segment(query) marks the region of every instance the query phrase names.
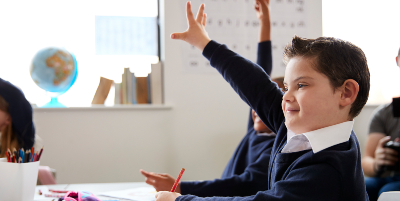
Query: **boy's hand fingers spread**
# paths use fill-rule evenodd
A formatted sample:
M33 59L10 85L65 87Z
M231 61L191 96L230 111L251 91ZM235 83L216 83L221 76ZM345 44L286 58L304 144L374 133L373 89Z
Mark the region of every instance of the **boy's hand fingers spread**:
M202 23L204 15L204 9L205 5L203 4L202 3L197 14L196 20L198 23Z

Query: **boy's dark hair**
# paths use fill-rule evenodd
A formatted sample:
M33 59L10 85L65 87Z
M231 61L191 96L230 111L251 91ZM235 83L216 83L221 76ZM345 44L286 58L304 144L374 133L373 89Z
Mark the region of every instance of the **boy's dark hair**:
M349 114L352 119L359 114L366 103L368 99L370 87L370 74L364 52L360 48L349 42L339 39L331 37L320 37L316 39L307 39L296 36L292 39L292 43L286 46L284 52L284 60L287 65L290 59L298 56L306 58L315 58L316 63L314 69L328 77L333 88L335 89L343 85L344 81L348 79L354 79L359 85L359 91L356 99L352 105Z

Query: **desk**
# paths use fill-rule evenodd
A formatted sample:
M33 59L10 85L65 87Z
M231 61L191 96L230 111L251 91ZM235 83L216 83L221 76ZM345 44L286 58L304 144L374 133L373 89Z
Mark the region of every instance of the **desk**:
M127 183L99 183L77 184L66 184L48 185L44 185L50 189L62 190L81 191L86 191L91 192L96 195L99 199L106 200L112 200L115 198L111 198L102 196L98 196L99 193L107 192L108 191L123 190L133 188L143 187L147 187L150 186L143 182L131 182ZM43 196L38 197L40 196L35 195L35 197L34 201L52 201L53 199L58 200L58 197L57 199L53 198L43 198ZM36 188L35 192L38 192L38 189L43 186L39 185ZM123 201L123 198L118 200Z

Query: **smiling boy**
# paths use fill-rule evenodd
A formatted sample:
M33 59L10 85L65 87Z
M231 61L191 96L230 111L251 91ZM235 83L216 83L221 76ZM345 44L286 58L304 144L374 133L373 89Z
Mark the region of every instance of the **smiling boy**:
M285 48L284 55L287 66L284 79L285 93L281 92L260 67L229 50L226 46L213 41L209 38L204 26L206 18L204 11L204 5L201 5L196 20L191 12L190 1L187 5L188 30L182 33L173 33L170 38L183 40L200 49L213 67L217 69L242 99L254 109L264 123L277 135L271 154L268 170L268 190L260 191L255 195L246 197L212 197L202 198L190 195L181 196L177 193L160 192L155 196L158 201L170 200L269 200L319 200L330 201L345 200L354 201L369 200L365 188L358 141L353 130L353 120L360 112L367 101L369 92L369 72L365 56L362 50L353 44L339 39L324 37L313 39L306 39L295 36L290 44Z

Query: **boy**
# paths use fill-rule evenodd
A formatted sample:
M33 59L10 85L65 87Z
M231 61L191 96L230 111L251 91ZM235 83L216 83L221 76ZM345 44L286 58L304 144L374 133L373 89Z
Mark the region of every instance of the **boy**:
M272 148L276 134L269 130L256 114L254 110L250 110L247 132L235 151L220 179L204 181L187 181L179 183L175 192L183 194L189 194L203 197L214 196L247 196L255 194L259 191L266 190L268 185L268 164ZM257 62L269 76L272 70L272 52L270 37L270 23L269 10L267 6L269 0L263 0L261 5L256 5L255 9L261 24L260 29L260 37L258 47ZM166 191L170 190L174 183L175 179L167 174L158 174L141 170L141 172L146 178L146 183L153 186L158 191ZM278 86L283 86L283 80L276 80Z
M359 201L368 199L365 189L363 173L361 166L359 146L356 136L352 130L353 120L360 112L367 101L369 92L369 72L365 56L361 49L348 42L332 38L304 39L295 36L291 44L286 47L285 54L287 65L284 81L285 91L284 95L271 81L268 75L258 66L245 59L209 38L204 27L205 22L204 5L200 6L196 20L191 11L190 1L187 5L188 30L182 33L175 33L171 34L171 39L181 39L202 50L203 54L231 85L241 98L253 108L267 126L277 134L271 154L268 170L268 190L260 191L255 195L246 197L217 197L201 198L190 195L181 196L177 193L165 192L156 193L156 199L160 201L169 200L269 200L340 200Z

